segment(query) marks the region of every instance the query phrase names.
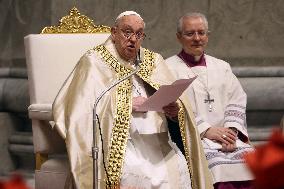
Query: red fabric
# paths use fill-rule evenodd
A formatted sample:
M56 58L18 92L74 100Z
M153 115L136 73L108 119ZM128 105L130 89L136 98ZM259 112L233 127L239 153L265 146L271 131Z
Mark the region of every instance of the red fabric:
M4 181L0 181L0 189L29 189L25 183L21 176L17 175L13 175L11 179L5 182Z
M253 186L251 181L233 181L229 182L223 182L215 183L214 185L214 189L253 189Z
M257 189L275 189L284 188L284 137L281 131L275 131L270 138L268 143L257 147L255 151L251 153L246 154L244 158L255 177L255 184Z

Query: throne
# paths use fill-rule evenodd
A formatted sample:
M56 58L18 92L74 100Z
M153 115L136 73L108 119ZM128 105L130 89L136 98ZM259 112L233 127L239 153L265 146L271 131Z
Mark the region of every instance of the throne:
M51 125L53 120L52 113L52 104L58 92L66 79L71 72L82 55L88 50L104 42L108 37L110 33L110 27L101 25L96 26L91 19L83 15L74 7L68 16L63 17L60 21L58 26L45 27L40 34L31 34L25 37L25 49L28 74L30 105L28 109L29 113L29 117L32 121L33 140L34 146L34 152L36 157L35 186L36 189L60 189L64 188L65 182L67 177L70 172L69 164L64 140L63 139Z

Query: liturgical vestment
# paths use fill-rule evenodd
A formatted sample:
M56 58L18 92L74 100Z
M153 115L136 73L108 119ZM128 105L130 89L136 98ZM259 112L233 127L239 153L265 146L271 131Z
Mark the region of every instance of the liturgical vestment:
M132 97L141 96L147 97L160 86L166 84L171 84L174 80L160 55L143 48L140 48L142 62L136 75L118 84L103 96L96 109L100 122L103 146L98 131L96 135L99 148L99 188L106 188L106 183L111 188L119 187L124 188L186 188L203 189L212 188L212 181L203 150L199 134L191 118L194 117L187 99L182 97L178 102L180 109L178 115L178 121L185 152L184 157L168 135L167 122L163 113L155 112L138 113L132 112ZM92 113L95 100L110 84L132 72L135 68L128 62L121 59L110 37L105 43L90 50L82 57L62 87L53 104L53 113L55 126L66 142L73 177L77 188L82 189L92 188L92 158L91 151L93 142L92 137L93 130L92 121L93 117ZM102 145L105 152L102 152ZM105 163L104 169L103 159Z

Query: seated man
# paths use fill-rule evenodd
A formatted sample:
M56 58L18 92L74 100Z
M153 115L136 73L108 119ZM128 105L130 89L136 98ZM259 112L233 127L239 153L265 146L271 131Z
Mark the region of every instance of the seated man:
M183 48L180 53L169 58L166 61L172 72L178 78L185 78L198 76L191 86L187 89L186 94L190 101L195 117L198 130L200 134L205 152L213 178L215 188L251 188L249 180L252 180L252 176L246 168L242 156L245 153L254 149L249 144L249 140L246 125L246 95L236 77L232 72L229 64L221 60L203 53L208 41L208 22L204 15L199 13L189 13L180 18L177 29L177 37Z
M107 89L109 85L121 78L128 75L135 69L140 69L137 73L111 89L102 99L96 108L101 125L101 136L97 133L97 138L102 137L103 142L97 141L104 150L100 149L99 158L99 188L127 188L144 189L159 188L163 189L180 188L208 189L213 186L201 144L199 135L195 128L191 119L192 112L186 107L174 102L164 108L164 113L151 111L147 112L139 112L138 107L162 84L171 84L175 79L169 72L162 57L158 54L140 47L145 36L144 32L145 24L140 15L132 11L126 11L118 16L111 30L111 35L105 43L90 50L82 57L60 91L53 105L53 111L56 127L66 141L72 172L76 188L81 189L92 189L92 155L91 151L93 142L92 137L93 126L92 121L93 104L103 90ZM168 134L168 118L178 120L180 124L181 135L184 145L185 157L171 140ZM141 58L142 62L137 61Z

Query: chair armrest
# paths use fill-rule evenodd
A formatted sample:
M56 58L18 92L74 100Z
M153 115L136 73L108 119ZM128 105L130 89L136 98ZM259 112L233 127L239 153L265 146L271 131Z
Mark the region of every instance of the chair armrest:
M28 107L29 117L31 119L42 120L49 121L53 121L52 110L52 104L32 104Z
M47 161L48 159L48 154L38 153L35 154L36 162L36 170L40 170L43 163Z

